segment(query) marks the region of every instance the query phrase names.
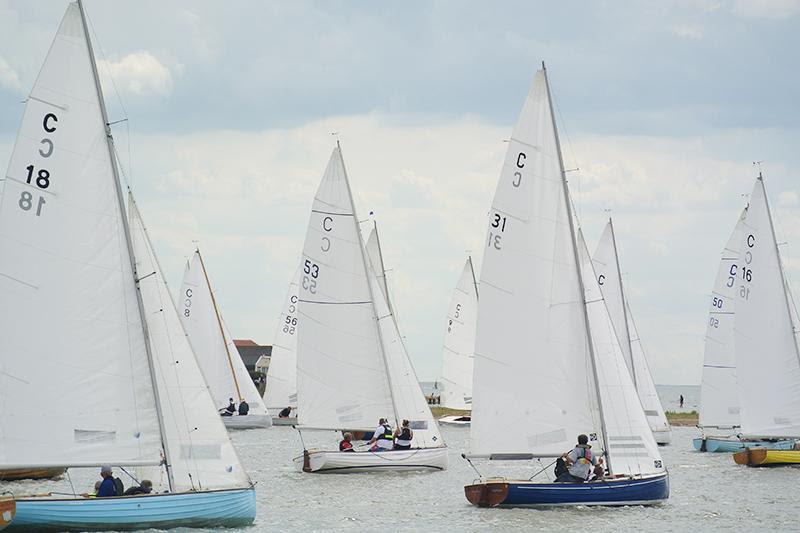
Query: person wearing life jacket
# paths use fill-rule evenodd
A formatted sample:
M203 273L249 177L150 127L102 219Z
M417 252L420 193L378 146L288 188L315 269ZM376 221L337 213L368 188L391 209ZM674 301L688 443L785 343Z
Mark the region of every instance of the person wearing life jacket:
M343 435L343 440L339 444L339 451L346 452L353 452L355 451L351 442L353 437L352 433L346 432Z
M402 427L395 429L394 434L394 450L409 450L411 447L411 442L413 438L413 432L410 428L408 420L402 420Z
M385 418L381 418L372 438L369 443L373 445L369 450L374 452L389 451L393 449L394 445L394 433L390 426Z
M564 454L562 458L565 462L567 467L567 471L560 475L555 482L563 482L582 483L588 480L594 471L594 467L603 463L602 457L597 460L591 450L591 445L588 444L588 438L585 434L578 435L578 443L574 449L568 453Z

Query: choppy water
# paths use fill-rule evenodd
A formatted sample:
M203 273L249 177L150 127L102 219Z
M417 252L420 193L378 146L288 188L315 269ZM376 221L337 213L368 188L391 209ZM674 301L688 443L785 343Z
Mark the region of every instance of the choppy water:
M480 509L467 504L462 488L477 476L459 455L467 448L468 428L443 427L442 432L451 449L450 468L444 472L414 473L326 474L304 474L294 471L291 459L302 449L297 432L291 428L275 427L269 429L238 432L231 434L246 468L257 483L258 517L255 525L243 531L322 531L333 530L370 531L504 531L517 530L552 531L557 530L626 531L634 528L645 531L745 531L764 530L791 531L800 529L796 495L800 472L797 468L754 469L735 465L729 454L701 454L691 450L691 439L697 431L693 428L673 428L673 444L661 449L670 472L671 496L667 503L657 507L545 509ZM504 474L515 477L528 477L539 469L533 465L516 463L494 464L482 463L477 466L486 475ZM0 489L53 490L53 484L42 481L0 485ZM333 433L303 434L307 440L336 444ZM68 487L65 481L59 481L61 489Z

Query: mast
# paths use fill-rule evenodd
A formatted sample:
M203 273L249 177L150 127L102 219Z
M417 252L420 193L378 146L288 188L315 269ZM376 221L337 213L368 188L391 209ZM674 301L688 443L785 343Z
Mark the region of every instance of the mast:
M468 262L470 267L470 271L472 276L473 284L475 288L476 294L476 298L478 298L479 297L477 280L476 279L473 264L471 257L471 255L468 255Z
M144 338L148 364L153 391L162 447L164 454L164 464L167 475L170 492L174 492L174 482L172 470L170 464L170 456L166 438L166 433L162 411L148 329L141 294L127 215L113 147L113 139L108 119L106 107L97 69L96 61L92 45L82 0L76 0L80 12L92 70L95 86L99 100L104 127L106 134L106 142L109 154L115 189L117 195L123 228L135 285L137 302Z
M630 371L634 386L638 392L637 383L636 370L635 363L633 359L633 351L628 323L628 311L624 288L623 287L621 272L613 224L611 217L609 217L609 225L611 229L612 243L618 276L620 291L620 296L622 300L624 327L626 338L625 342L628 344L629 348L631 366Z
M370 274L369 266L365 251L365 244L363 241L363 236L360 229L353 196L343 158L339 141L337 139L337 145L345 177L345 181L350 201L353 208L353 217L359 241L359 245L362 258L362 262L367 278L367 284L371 300L382 358L386 372L395 420L397 426L401 419L399 415L395 395L393 390L392 381L384 344L383 336L380 329L379 323L380 317L378 317L375 305L375 299L372 286L369 278ZM391 309L387 301L387 306L392 316Z
M227 357L237 396L240 402L243 398L240 390L233 363L222 325L221 318L213 291L211 287L204 261L198 247L196 252L200 260L201 266L204 276L211 298L218 324L219 330L226 352Z
M779 248L777 243L771 211L768 198L766 192L761 171L760 171L757 179L761 186L764 194L764 198L774 244L780 273L786 309L792 330L792 337L794 342L796 355L800 362L800 349L795 328L794 320L792 316L791 304L787 292L786 276L782 262Z
M605 458L608 471L612 473L609 453L608 438L599 385L599 381L590 326L586 306L585 291L581 271L581 262L579 257L570 199L558 133L546 69L543 60L542 65L554 133L565 198L565 202L568 216L574 259L576 263L577 280L580 293L580 297L583 302L582 310L586 331L586 339L588 344L593 375L599 410Z

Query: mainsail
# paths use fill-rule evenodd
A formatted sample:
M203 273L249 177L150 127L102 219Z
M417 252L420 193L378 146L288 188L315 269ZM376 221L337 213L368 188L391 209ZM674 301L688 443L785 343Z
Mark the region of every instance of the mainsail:
M769 437L800 437L800 355L791 302L777 244L763 179L760 175L754 187L742 229L738 268L735 277L736 304L735 309L735 352L738 388L741 405L741 433L746 436Z
M287 407L297 407L297 342L299 322L298 317L298 291L301 269L299 268L290 284L281 314L273 344L267 378L264 400L267 410L274 416Z
M734 347L735 300L737 288L737 277L740 261L740 249L747 207L742 212L732 233L722 252L712 292L709 298L709 313L706 325L705 347L701 389L701 405L698 424L703 428L715 428L733 430L740 426L740 406L736 375L737 374Z
M441 397L443 406L447 408L465 410L471 409L472 397L473 368L478 300L478 292L471 257L468 257L466 261L451 301L443 345L442 368L442 379L444 390Z
M624 357L652 431L669 431L669 425L655 387L643 349L640 337L632 316L629 303L623 286L613 224L609 219L592 258L594 270L597 275L596 281L601 290Z
M118 187L99 85L95 83L93 56L78 4L70 4L29 96L5 180L5 189L0 206L0 321L0 406L0 468L60 466L159 464L162 449L156 405L125 222L124 204Z
M211 288L204 262L198 249L187 263L179 295L180 318L192 346L194 353L206 379L217 410L226 407L231 397L237 404L242 399L246 400L250 408L249 414L257 415L266 414L266 409L229 333L223 323Z
M135 201L129 196L130 224L142 299L153 358L162 414L164 421L167 458L174 481L173 490L206 490L250 486L250 481L239 460L215 406L178 314ZM167 480L151 479L155 482L165 486Z

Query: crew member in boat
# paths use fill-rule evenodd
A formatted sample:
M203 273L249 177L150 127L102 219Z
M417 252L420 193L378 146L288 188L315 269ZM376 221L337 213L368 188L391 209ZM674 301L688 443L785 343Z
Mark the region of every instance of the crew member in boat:
M100 475L102 479L99 487L96 492L96 497L100 498L103 497L111 497L121 495L121 491L118 491L121 481L117 484L113 474L111 466L107 465L103 465L101 468Z
M125 496L141 494L150 494L152 491L152 481L145 479L140 482L140 485L129 487L124 493Z
M229 404L224 410L221 414L221 416L233 416L237 411L233 398L229 398Z
M374 452L379 451L391 451L394 447L394 432L385 418L381 418L372 438L368 443L373 445L369 450Z
M280 418L288 418L291 416L292 406L288 406L281 410L278 416Z
M404 419L402 422L402 427L395 428L394 435L394 450L409 450L411 447L411 442L413 438L413 431L411 430L409 421Z
M578 436L578 442L574 449L561 456L567 467L567 472L562 473L556 480L556 482L564 482L581 483L587 481L595 469L596 465L602 465L603 459L596 460L589 444L587 435L582 434Z
M249 405L244 398L242 398L239 405L238 412L239 416L244 416L248 414L249 412Z
M353 435L349 432L345 432L342 439L339 444L339 451L346 452L355 452L354 448L352 444Z

